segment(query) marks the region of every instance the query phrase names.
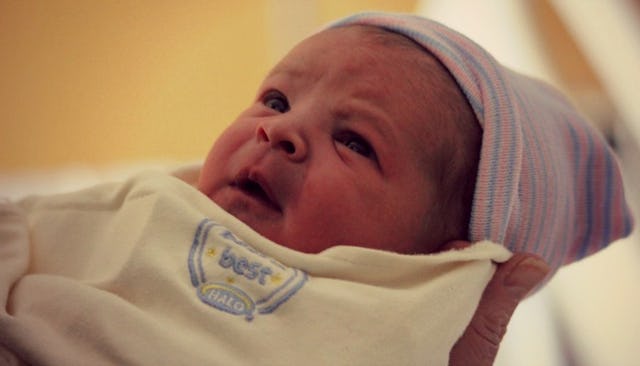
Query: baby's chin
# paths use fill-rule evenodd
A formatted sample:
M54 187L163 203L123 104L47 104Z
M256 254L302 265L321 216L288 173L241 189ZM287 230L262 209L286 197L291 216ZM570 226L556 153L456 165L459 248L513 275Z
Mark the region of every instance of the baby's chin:
M253 230L265 238L276 244L299 252L311 254L316 254L337 244L324 241L309 241L310 235L297 235L286 230L285 225L279 220L275 220L270 216L266 217L250 213L244 210L236 210L233 207L229 210L225 210L248 226Z

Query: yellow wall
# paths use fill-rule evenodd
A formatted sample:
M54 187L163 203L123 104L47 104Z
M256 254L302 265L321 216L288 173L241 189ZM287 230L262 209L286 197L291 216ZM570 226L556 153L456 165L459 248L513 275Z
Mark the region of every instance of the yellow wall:
M128 1L18 1L0 0L0 173L74 164L104 165L135 161L164 160L193 160L204 156L215 137L251 99L258 84L273 60L268 50L273 43L273 6L286 0L200 1L164 1L150 0ZM316 15L312 29L329 20L363 9L377 9L408 12L413 10L415 1L382 0L371 1L307 0Z

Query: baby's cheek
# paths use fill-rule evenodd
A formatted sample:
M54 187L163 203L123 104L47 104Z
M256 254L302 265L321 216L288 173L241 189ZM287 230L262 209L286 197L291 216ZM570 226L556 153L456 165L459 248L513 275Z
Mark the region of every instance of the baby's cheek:
M217 151L213 147L205 160L201 170L197 185L198 190L208 196L224 175L227 163L231 157L223 155L220 151Z

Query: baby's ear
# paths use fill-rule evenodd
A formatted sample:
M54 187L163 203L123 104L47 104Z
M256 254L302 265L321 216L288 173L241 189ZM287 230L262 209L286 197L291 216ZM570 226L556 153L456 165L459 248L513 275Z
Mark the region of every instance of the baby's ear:
M440 252L452 250L460 250L469 247L471 244L471 242L462 240L454 240L444 244L444 245L440 247Z

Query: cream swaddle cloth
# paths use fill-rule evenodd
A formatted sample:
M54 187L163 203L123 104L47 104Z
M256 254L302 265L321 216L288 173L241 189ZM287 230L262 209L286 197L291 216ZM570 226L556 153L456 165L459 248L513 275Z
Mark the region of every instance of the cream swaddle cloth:
M447 365L449 351L470 320L485 286L495 270L492 260L504 261L511 255L504 247L486 242L461 251L415 256L337 245L317 255L296 252L268 241L225 212L188 184L164 174L145 174L123 184L109 184L70 194L24 200L19 206L3 203L0 214L0 298L4 305L0 318L0 360L19 360L30 365L245 365L249 364L270 365Z

